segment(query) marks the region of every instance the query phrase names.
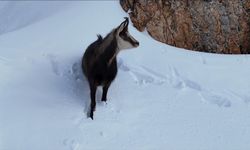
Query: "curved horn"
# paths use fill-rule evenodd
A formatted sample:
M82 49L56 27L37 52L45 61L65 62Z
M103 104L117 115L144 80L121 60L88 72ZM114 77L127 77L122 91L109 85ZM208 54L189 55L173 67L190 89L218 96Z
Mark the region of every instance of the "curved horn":
M126 27L129 23L129 21L128 17L124 17L125 21L122 22L121 25L124 24Z
M129 22L129 21L128 17L124 17L125 21L128 22Z
M129 21L128 17L124 17L125 21L124 21L126 24L127 27L129 23Z

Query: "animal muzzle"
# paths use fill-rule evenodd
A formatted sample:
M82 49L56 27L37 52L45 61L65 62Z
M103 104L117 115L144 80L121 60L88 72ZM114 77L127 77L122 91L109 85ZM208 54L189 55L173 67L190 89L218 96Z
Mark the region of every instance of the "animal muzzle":
M139 46L139 42L134 38L131 36L130 35L130 40L129 40L131 44L132 45L134 46L132 47L138 47Z
M137 41L133 42L133 46L136 47L140 46L139 45L139 43L140 42Z

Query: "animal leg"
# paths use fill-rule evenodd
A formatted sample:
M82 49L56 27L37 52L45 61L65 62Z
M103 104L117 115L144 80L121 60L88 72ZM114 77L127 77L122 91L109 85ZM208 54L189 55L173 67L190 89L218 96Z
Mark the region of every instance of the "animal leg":
M108 83L107 84L103 86L102 100L104 102L108 101L107 100L107 95L108 89L110 86L111 82L110 82Z
M95 101L96 93L97 86L93 84L90 85L90 91L91 89L90 94L91 99L90 110L89 117L93 120L94 113L96 105L96 99Z

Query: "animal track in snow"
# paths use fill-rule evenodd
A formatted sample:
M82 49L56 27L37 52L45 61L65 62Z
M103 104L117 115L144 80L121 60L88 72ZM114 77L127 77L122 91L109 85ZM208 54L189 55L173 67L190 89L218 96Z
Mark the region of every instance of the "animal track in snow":
M78 144L80 143L75 140L65 139L64 141L63 139L63 143L67 148L68 146L70 150L77 150L78 149L80 145Z
M53 73L57 75L58 76L63 76L67 78L68 79L72 79L73 76L74 80L79 81L77 80L82 80L83 76L81 68L81 64L80 60L73 63L72 64L70 63L67 65L63 65L65 66L60 65L60 64L56 55L52 54L44 54L44 55L49 61L50 62Z
M209 103L218 105L220 107L229 107L231 106L231 102L228 97L224 96L220 94L216 94L216 93L210 91L203 88L197 83L188 79L181 77L181 76L175 68L171 68L171 74L169 78L169 83L172 84L173 87L180 89L191 89L197 91L201 97L203 101L209 102Z
M168 79L169 83L174 87L179 89L183 89L187 88L199 91L202 91L202 87L197 83L188 79L181 77L178 72L175 68L172 68L170 69L171 73L170 77Z
M237 98L245 103L249 103L250 101L250 96L247 94L240 94L233 91L229 91L231 95ZM244 91L246 92L242 92L245 93L250 93L248 91Z
M250 96L246 95L242 95L244 96L241 96L241 98L245 103L249 103L250 101Z
M218 105L220 107L231 107L231 101L225 96L218 94L213 93L208 91L204 91L200 93L200 95L203 101L209 102L209 103Z
M133 79L136 84L142 85L151 84L155 84L160 85L165 83L166 81L166 77L146 67L142 66L133 66L133 67L128 65L124 63L122 59L119 59L118 64L119 69L121 69L121 70L129 73Z
M73 64L70 71L69 72L74 75L74 77L76 81L81 80L82 80L83 76L84 76L82 72L81 63L82 62L77 62L73 63Z
M48 59L50 62L52 69L52 70L56 75L61 76L61 74L59 70L59 64L55 55L49 54L47 55L45 55Z

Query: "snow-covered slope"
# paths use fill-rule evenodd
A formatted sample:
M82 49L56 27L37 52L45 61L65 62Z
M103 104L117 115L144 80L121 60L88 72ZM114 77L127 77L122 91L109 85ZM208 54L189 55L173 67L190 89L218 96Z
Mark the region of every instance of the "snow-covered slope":
M141 33L137 32L130 24L129 28L131 33L140 43L140 47L123 52L118 56L119 68L119 74L109 90L107 105L98 101L94 120L85 117L89 102L89 89L80 69L80 61L86 47L97 38L98 33L104 35L121 23L126 15L121 9L118 2L114 1L92 2L88 1L80 2L71 2L66 10L65 5L59 6L63 2L57 1L58 11L44 15L49 7L39 4L40 15L29 13L24 28L21 18L25 18L28 13L24 10L19 12L20 7L16 6L15 2L7 2L12 8L13 16L19 19L7 22L5 16L2 12L4 7L0 7L0 25L13 24L17 27L14 31L6 25L5 31L13 31L0 35L0 67L1 71L0 78L0 150L72 150L107 149L143 149L199 150L245 150L250 148L250 93L250 78L250 57L246 55L219 55L193 52L168 46L155 41ZM24 8L32 8L36 2L25 3ZM44 18L37 23L34 18ZM101 89L97 95L99 101L101 94ZM38 9L28 9L36 12Z
M67 9L71 4L71 2L59 2L61 3L50 1L45 2L43 1L36 1L35 3L30 1L24 1L20 2L16 1L1 1L0 4L0 19L1 17L0 24L0 34L1 34L13 31L21 28L26 26L43 19L55 13L64 9Z

